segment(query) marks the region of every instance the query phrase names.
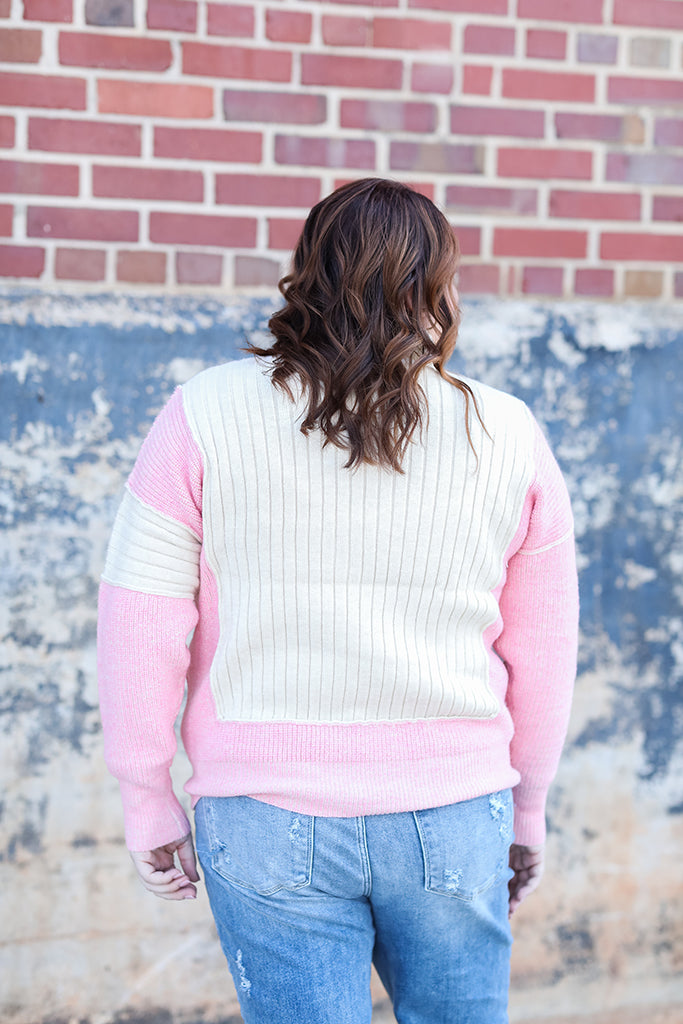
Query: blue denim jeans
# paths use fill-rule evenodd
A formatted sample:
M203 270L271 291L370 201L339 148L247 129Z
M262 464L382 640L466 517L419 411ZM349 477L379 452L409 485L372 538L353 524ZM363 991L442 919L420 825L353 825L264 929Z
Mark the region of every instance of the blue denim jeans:
M508 852L512 837L512 802L509 790L456 804L412 812L349 818L312 817L284 810L247 797L201 798L196 807L197 847L221 944L232 971L245 1024L367 1024L371 1021L370 971L373 960L401 1024L506 1024L511 938L507 912Z

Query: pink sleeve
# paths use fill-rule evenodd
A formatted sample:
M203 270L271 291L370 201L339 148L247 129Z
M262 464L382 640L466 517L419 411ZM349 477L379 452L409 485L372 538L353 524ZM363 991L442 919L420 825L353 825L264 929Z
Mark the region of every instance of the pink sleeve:
M138 593L103 582L100 589L98 628L98 675L105 758L109 771L119 779L123 803L126 844L130 850L149 851L190 833L189 822L172 789L170 768L176 748L174 724L182 703L189 656L186 639L198 620L196 607L193 601Z
M520 546L510 559L500 602L503 629L495 648L507 665L509 680L506 700L515 728L510 750L512 763L522 776L514 791L516 842L526 845L536 845L545 839L545 805L548 789L554 777L567 730L576 666L578 629L578 591L572 517L568 493L560 471L539 429L536 425L536 475L527 499L528 527Z
M149 506L185 525L198 537L202 538L202 503L203 463L201 454L189 428L183 407L182 390L179 386L157 417L142 446L128 482L130 490Z
M181 596L164 593L164 569L154 569L154 550L169 554L180 541L183 545L183 571L187 577L187 552L196 550L198 561L201 532L201 458L182 411L182 396L178 390L154 423L129 480L128 489L145 514L138 517L128 514L128 528L119 531L115 550L110 549L100 591L98 629L98 676L106 763L121 784L127 848L144 852L185 836L190 830L189 822L171 787L170 768L176 748L174 724L182 703L189 660L187 640L198 619L194 595ZM138 551L145 551L145 561L141 568ZM149 576L143 575L149 559ZM151 538L145 534L146 528L153 531ZM139 587L130 582L140 579Z

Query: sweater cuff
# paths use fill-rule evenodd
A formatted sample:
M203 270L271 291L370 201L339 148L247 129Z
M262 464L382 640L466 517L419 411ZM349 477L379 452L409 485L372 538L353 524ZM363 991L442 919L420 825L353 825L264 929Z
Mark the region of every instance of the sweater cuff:
M518 793L519 786L513 790L514 810L514 842L519 845L529 846L540 845L544 843L546 838L546 830L545 807L546 798L545 793L527 794Z
M123 803L126 847L131 851L142 852L152 850L183 838L192 832L190 823L181 805L172 790L165 792L148 789L132 783L120 781L121 794Z

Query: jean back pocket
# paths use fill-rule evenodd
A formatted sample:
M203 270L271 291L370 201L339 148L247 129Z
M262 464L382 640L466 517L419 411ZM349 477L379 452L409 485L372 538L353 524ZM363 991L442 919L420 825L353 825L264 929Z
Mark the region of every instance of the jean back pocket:
M197 841L200 854L208 855L213 869L227 881L263 895L270 895L280 890L294 891L310 884L313 848L313 816L299 814L247 797L202 797L196 808Z
M509 847L513 837L513 811L511 790L506 790L459 803L413 812L422 848L425 871L425 888L429 891L464 900L472 900L492 886L504 874L509 879Z

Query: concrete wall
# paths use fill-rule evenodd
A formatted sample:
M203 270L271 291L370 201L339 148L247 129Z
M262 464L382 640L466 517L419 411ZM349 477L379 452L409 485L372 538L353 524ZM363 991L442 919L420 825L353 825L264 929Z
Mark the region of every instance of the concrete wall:
M153 899L137 885L123 845L117 787L104 770L96 698L95 657L96 591L109 531L124 481L146 429L173 387L206 364L235 357L244 335L255 337L276 301L272 297L221 304L216 299L91 297L9 292L0 307L0 347L1 681L3 786L0 852L0 1019L9 1024L147 1022L227 1022L235 1011L234 992L217 946L205 899L178 905ZM681 680L683 676L683 326L674 307L484 304L467 306L455 368L526 398L545 426L568 478L576 513L583 612L581 663L569 743L550 804L549 869L543 888L521 909L515 921L513 1021L643 1021L672 1024L683 1019L681 843L683 829Z

